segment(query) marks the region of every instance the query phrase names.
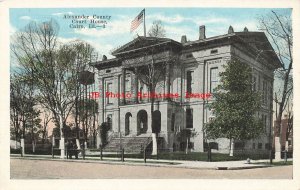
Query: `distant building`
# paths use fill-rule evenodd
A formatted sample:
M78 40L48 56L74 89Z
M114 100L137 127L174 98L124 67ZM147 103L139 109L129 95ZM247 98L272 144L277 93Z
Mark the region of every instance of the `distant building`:
M292 123L290 123L291 120L289 119L287 113L281 121L281 133L280 137L281 149L282 151L286 150L290 152L293 151L293 131L292 127L288 126ZM273 144L275 144L274 142ZM275 124L275 121L274 122Z
M227 34L206 38L204 25L199 27L199 40L193 41L188 41L186 36L182 36L181 43L168 38L138 37L112 52L115 58L109 59L105 57L100 61L93 64L98 70L99 96L99 123L105 122L108 118L111 125L109 136L111 142L107 146L113 149L119 142L123 143L125 150L129 151L151 143L151 114L149 98L138 96L148 92L148 87L137 77L135 68L145 66L145 60L150 60L152 55L156 64L166 63L165 75L161 77L155 90L156 94L171 94L172 97L156 96L153 117L155 130L158 131L158 147L163 150L170 151L183 151L187 146L190 151L204 152L205 146L204 135L202 129L212 116L207 105L213 100L209 95L220 82L219 73L225 70L221 65L225 65L233 56L249 64L253 70L253 90L262 92L262 109L256 115L264 121L265 130L260 138L248 141L235 143L235 150L256 150L266 151L269 146L269 134L272 130L272 105L274 70L279 67L280 63L267 38L263 32L249 32L247 28L242 32L235 32L231 26ZM214 141L216 152L229 153L229 139L222 139ZM186 93L195 95L187 98ZM118 139L121 131L122 142ZM190 137L189 133L196 134ZM149 51L154 51L150 55ZM178 61L173 62L174 58Z

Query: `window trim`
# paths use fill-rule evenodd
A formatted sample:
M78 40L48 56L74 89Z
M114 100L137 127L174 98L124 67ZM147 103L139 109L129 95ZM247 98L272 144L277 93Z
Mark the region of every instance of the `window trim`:
M218 76L217 75L219 75L218 68L219 67L211 67L209 72L211 73L209 73L210 77L209 76L210 84L210 93L213 93L214 88L213 90L212 87L213 82L217 84L215 87L215 89L218 85L219 79L218 81ZM212 81L212 71L215 70L216 70L216 77L217 80L216 81Z

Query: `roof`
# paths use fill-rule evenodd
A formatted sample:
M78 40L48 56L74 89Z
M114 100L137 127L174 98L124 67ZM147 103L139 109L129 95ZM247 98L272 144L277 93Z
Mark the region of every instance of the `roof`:
M281 63L279 59L269 41L264 32L233 32L233 33L222 35L212 37L204 39L202 39L194 41L189 41L183 44L183 49L186 50L191 47L195 47L204 48L210 43L214 43L218 41L223 41L227 40L229 43L229 40L234 40L234 42L238 42L249 47L247 48L258 56L266 56L271 59L272 59L272 63L275 68L279 68L281 65Z
M235 32L226 34L203 39L193 41L189 41L184 43L180 43L171 39L167 38L146 37L140 36L118 48L111 53L117 58L100 61L91 65L100 68L105 68L117 66L122 65L121 62L122 57L129 54L134 54L149 48L154 47L156 48L170 45L180 50L187 51L191 48L201 49L206 48L212 46L225 43L232 44L236 43L243 44L247 51L257 55L258 56L263 56L268 59L271 59L272 66L275 68L279 68L282 65L266 36L264 32Z
M113 55L117 57L123 54L128 53L135 52L140 50L145 49L152 47L159 46L167 44L171 44L178 47L182 47L182 44L178 42L168 38L165 38L149 37L140 36L125 44L119 48L113 51L112 54Z
M109 68L117 66L120 66L121 64L121 60L118 58L112 58L114 59L109 59L95 62L90 64L92 66L96 67L98 69L102 69Z

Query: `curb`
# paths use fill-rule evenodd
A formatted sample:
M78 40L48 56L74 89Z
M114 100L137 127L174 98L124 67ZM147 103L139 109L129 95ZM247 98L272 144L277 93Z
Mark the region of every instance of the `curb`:
M121 162L120 160L87 160L77 159L79 160L73 159L48 158L34 157L26 157L12 156L9 158L14 159L35 160L57 161L60 162L69 162L88 163L105 164L116 165L120 165L139 166L158 167L179 168L188 169L209 170L232 170L253 169L258 168L273 167L269 165L264 165L256 166L258 165L244 167L246 166L228 167L204 167L186 166L182 165L182 163L174 161L169 161L172 163L178 163L178 165L175 165L171 164L167 165L168 161L167 163L162 162L153 164L154 163L147 163L139 162L141 163L136 162L136 163L128 161L130 162Z

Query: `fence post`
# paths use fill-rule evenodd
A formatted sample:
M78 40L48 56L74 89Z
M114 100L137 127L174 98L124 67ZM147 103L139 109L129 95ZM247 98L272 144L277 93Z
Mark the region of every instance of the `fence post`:
M287 150L285 150L284 153L284 162L286 165L287 161Z
M208 149L207 153L208 157L208 162L211 162L211 148L208 144Z
M21 157L23 157L23 151L22 147L20 147Z
M146 163L146 148L144 146L144 152L143 150L144 158L144 163Z
M100 146L100 160L103 160L103 155L102 150L103 152L102 145L100 145Z
M124 148L122 148L121 157L121 161L124 162Z
M52 158L54 158L54 148L53 143L51 147Z
M82 148L83 152L83 160L85 160L85 148L83 144L83 150Z
M68 144L65 149L66 153L66 159L69 159L69 152L72 151L72 149L71 151L72 147L70 148Z

